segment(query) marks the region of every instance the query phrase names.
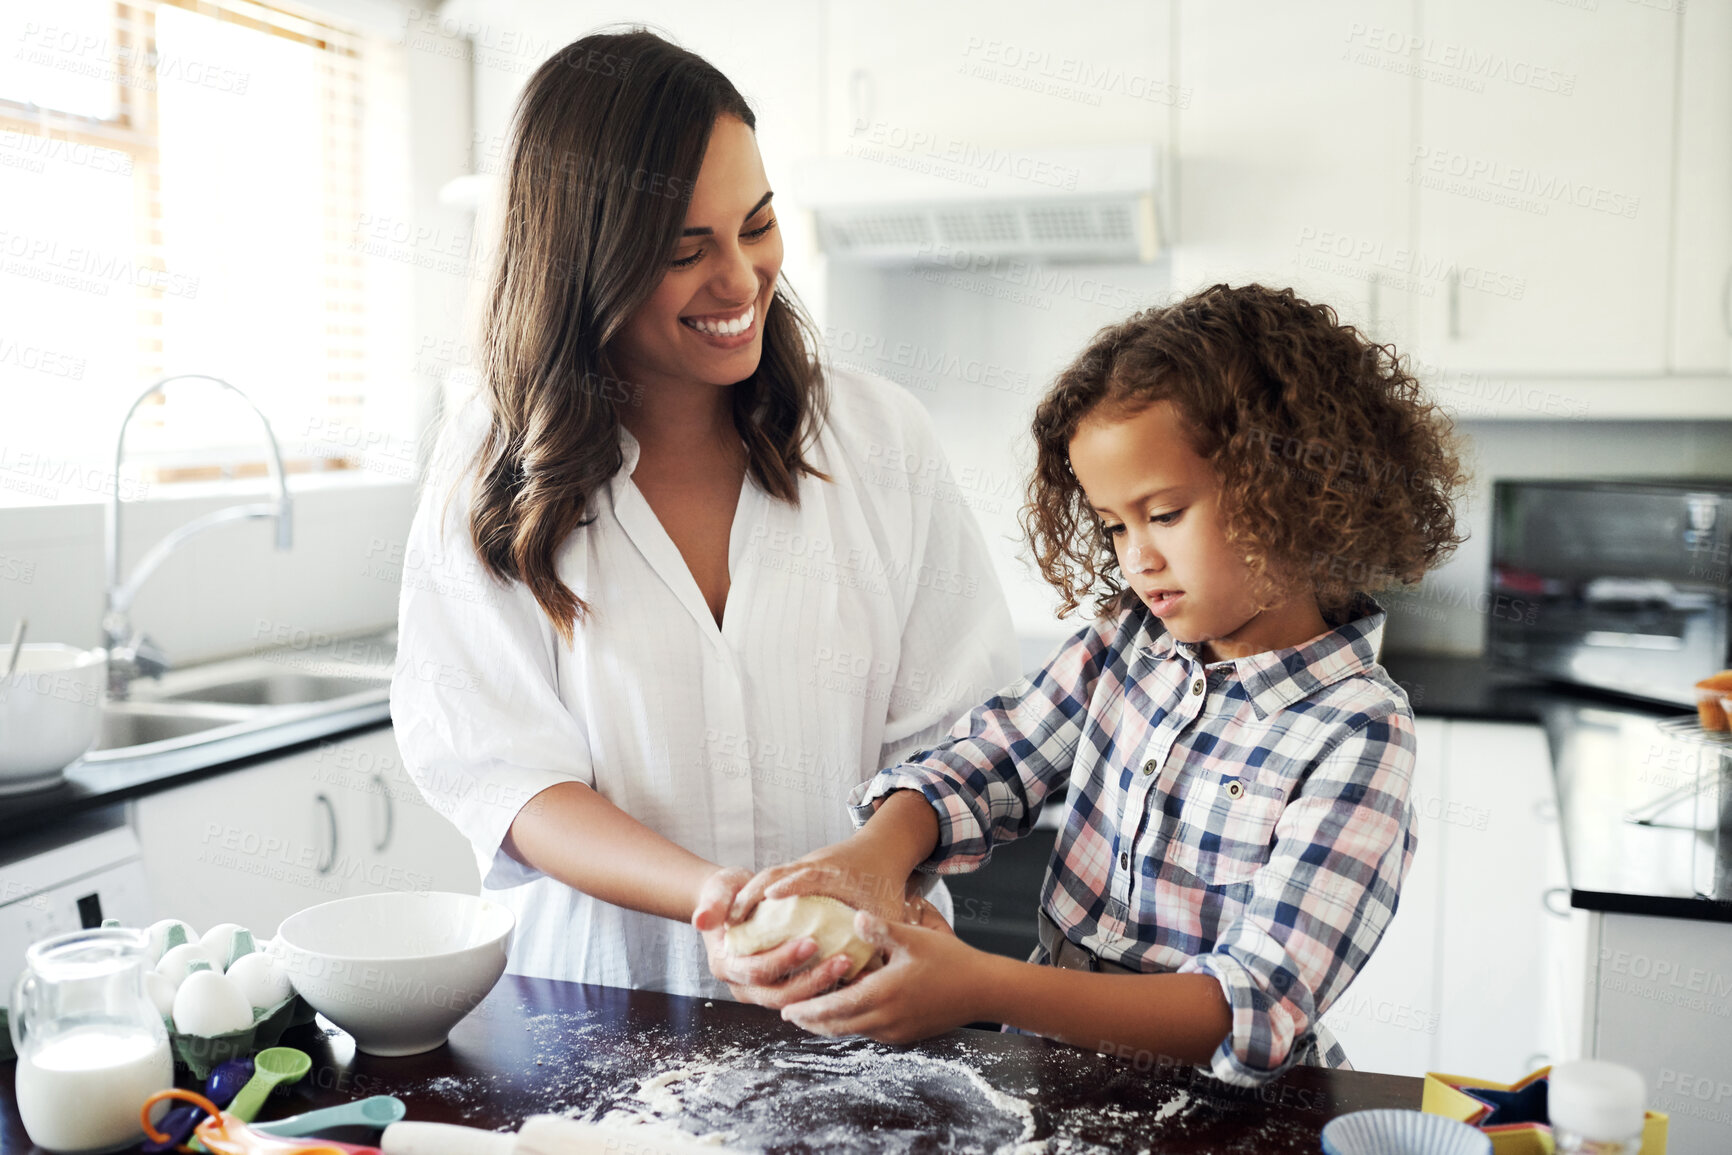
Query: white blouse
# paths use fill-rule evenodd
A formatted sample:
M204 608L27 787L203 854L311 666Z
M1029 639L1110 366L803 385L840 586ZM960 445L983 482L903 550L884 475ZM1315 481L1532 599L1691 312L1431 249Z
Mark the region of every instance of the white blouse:
M769 496L748 477L739 496L729 543L730 587L719 629L684 560L632 479L638 442L622 428L623 468L592 497L593 522L574 531L557 553L557 574L592 609L567 647L523 584L500 585L482 569L467 532L468 480L451 488L452 470L469 463L489 420L484 399L470 400L443 431L406 545L391 712L405 765L426 798L470 840L479 861L483 890L518 916L508 967L514 973L707 997L728 996L710 973L701 939L690 926L598 901L518 862L500 848L515 815L542 790L569 779L584 782L644 824L709 861L756 870L791 859L851 834L847 797L857 784L943 736L958 717L1019 676L1009 611L965 493L956 488L924 407L896 385L855 371L829 369L830 413L807 459L832 480L800 478L798 507Z

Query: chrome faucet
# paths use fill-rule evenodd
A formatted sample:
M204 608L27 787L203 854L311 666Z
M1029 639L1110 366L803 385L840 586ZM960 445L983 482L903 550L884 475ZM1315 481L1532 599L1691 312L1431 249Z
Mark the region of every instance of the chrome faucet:
M130 623L130 607L144 580L181 544L204 530L233 521L269 518L277 520L276 549L284 552L292 547L292 507L280 450L270 422L245 393L224 380L204 374L175 374L157 381L136 398L121 421L115 452L114 487L108 506L106 524L106 601L102 629L108 656L108 689L111 697L125 699L132 679L143 676L158 678L168 667L167 658L158 646ZM208 513L179 527L149 549L122 583L120 572L120 475L127 426L140 404L172 381L197 378L219 384L244 400L262 422L271 457L271 474L277 489L276 501L232 506Z

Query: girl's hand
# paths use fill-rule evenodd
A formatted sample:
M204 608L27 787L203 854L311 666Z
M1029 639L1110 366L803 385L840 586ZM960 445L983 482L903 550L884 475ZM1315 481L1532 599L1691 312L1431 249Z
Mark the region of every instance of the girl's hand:
M935 930L956 938L956 931L944 918L941 912L925 897L916 893L915 883L911 880L908 892L909 896L905 904L905 917L903 921L909 924Z
M980 1018L975 1001L984 981L982 964L987 957L951 934L908 924L890 924L864 912L856 915L856 932L886 955L885 966L836 991L782 1007L782 1018L823 1036L861 1034L885 1043L904 1044L944 1032Z
M769 951L747 956L735 955L727 949L724 936L730 910L740 890L753 878L746 869L720 869L708 877L702 887L691 921L704 940L712 975L727 984L738 1001L776 1008L813 997L834 987L850 968L850 960L841 955L792 974L806 965L817 950L817 943L810 937L795 939Z
M921 915L918 907L910 907L910 876L894 877L886 873L872 849L851 840L829 845L790 863L764 869L738 890L727 918L729 923L744 921L761 900L811 894L833 897L858 910L868 911L887 921L902 922L913 921Z

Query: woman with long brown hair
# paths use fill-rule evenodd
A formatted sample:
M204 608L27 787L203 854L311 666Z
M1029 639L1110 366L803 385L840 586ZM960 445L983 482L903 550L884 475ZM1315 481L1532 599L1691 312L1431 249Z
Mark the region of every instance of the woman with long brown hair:
M719 926L749 873L836 841L850 830L846 796L878 769L939 738L967 705L1016 675L1011 622L978 529L952 483L923 407L888 381L823 367L812 327L779 275L782 251L774 199L756 147L754 114L733 86L703 59L642 30L588 36L555 53L529 80L518 106L484 331L482 390L445 424L406 548L392 714L407 767L424 794L474 845L485 891L518 914L509 968L516 973L703 995L726 993L779 1006L835 982L831 964L779 981L816 949L807 939L746 960L725 955ZM879 902L891 914L905 910L900 885Z

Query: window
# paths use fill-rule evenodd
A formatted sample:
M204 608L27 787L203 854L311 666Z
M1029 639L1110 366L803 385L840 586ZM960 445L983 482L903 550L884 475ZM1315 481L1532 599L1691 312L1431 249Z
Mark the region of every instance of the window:
M114 439L126 408L148 384L173 373L209 374L239 387L270 418L290 472L365 469L365 476L413 477L416 402L410 362L413 250L365 243L382 224L409 220L405 69L400 46L251 0L53 0L8 7L0 19L0 166L0 225L0 505L95 501L112 492ZM162 496L178 483L264 473L267 454L258 422L240 401L211 383L189 380L150 399L127 425L127 466L118 482L123 497Z

